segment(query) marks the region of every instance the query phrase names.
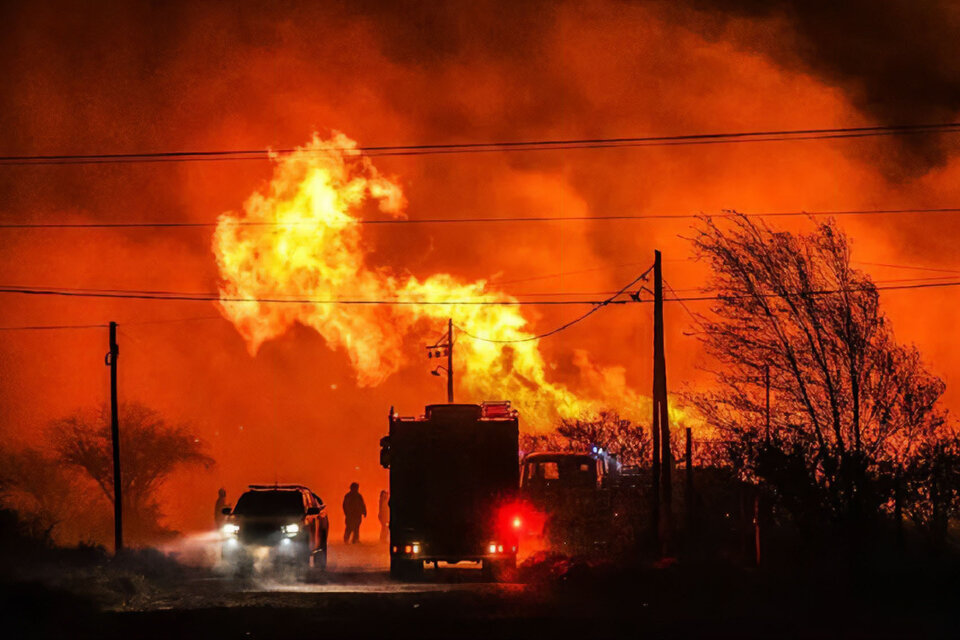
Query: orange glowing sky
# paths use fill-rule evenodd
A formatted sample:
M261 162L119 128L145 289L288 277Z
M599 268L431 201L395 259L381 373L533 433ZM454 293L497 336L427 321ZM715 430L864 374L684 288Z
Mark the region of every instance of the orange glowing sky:
M622 2L389 4L385 3L296 3L267 11L243 4L174 3L75 8L71 3L5 3L0 14L11 33L0 42L0 151L3 155L293 147L336 130L365 145L673 134L951 121L958 110L956 44L948 36L956 11L932 2L908 20L899 4L872 12L856 33L847 18L805 13L800 2L775 3L781 10L755 10L750 2ZM182 474L171 482L165 505L175 528L207 527L218 485L233 499L248 481L303 481L335 505L355 478L371 503L387 479L376 458L390 405L409 415L444 397L445 387L420 357L424 335L413 333L400 341L407 360L381 383L360 385L347 353L299 324L249 352L244 339L212 304L2 297L0 326L119 321L121 398L148 402L176 419L191 422L219 463L213 471ZM953 137L936 140L867 139L632 149L376 158L376 168L403 188L408 218L630 214L960 206L960 159ZM666 278L676 290L697 287L704 279L702 267L688 262L687 221L659 221L371 227L362 231L366 265L425 279L442 272L464 281L491 280L508 294L610 291L630 280L662 249ZM3 222L215 220L267 185L275 167L263 161L0 167L0 218ZM0 231L2 284L216 292L221 280L211 247L213 228L192 229ZM107 399L106 331L0 333L0 427L5 438L36 443L50 418ZM539 345L550 381L574 389L603 382L582 376L583 357L643 394L651 385L650 313L646 305L610 308ZM960 270L956 245L960 216L842 217L858 262ZM955 288L883 293L882 300L900 340L917 343L932 368L948 382L947 407L960 405L960 352L953 347ZM673 389L702 380L702 357L683 309L667 305L668 382ZM526 307L524 311L533 331L551 329L583 309ZM882 46L884 30L901 22L923 42L899 41L897 58ZM946 275L863 263L876 280ZM786 229L808 226L804 219L780 219Z

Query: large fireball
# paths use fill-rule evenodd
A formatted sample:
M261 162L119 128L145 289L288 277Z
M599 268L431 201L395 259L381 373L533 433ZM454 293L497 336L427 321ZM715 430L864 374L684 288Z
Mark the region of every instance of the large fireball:
M349 357L359 386L375 386L402 367L413 354L404 353L404 337L412 333L433 336L448 318L469 334L499 340L521 340L533 337L520 306L475 304L479 302L514 302L512 297L489 286L484 280L465 282L450 274L438 273L423 279L370 264L362 242L361 208L375 203L385 215L403 217L406 203L399 183L382 174L345 134L336 133L327 141L314 136L310 143L285 156L274 156L275 170L269 185L249 197L241 212L221 214L213 242L222 280L220 289L222 313L239 329L253 355L265 341L278 337L296 322L315 329L333 350L341 350ZM580 397L564 385L548 381L538 339L506 344L475 340L460 333L456 342L457 394L469 401L509 398L523 413L526 425L543 428L559 418L591 414L608 402L646 412L647 400L625 388L621 368L599 369L591 365L585 354L577 354L576 363L584 376L584 385L619 397ZM234 301L238 299L289 300L293 302ZM456 304L422 304L449 301Z

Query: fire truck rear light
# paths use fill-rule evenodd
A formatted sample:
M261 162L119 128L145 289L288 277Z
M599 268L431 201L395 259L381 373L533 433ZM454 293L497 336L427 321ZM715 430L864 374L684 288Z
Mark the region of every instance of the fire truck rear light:
M412 545L405 545L404 550L404 552L408 554L412 553Z
M503 545L498 545L497 550L498 553L502 553L503 551Z
M397 546L393 546L392 549L393 553L397 553L398 552L398 548Z
M417 555L420 551L420 545L416 543L415 542L412 546L412 553Z
M488 550L490 554L496 553L497 549L497 546L494 544L490 544Z
M522 519L518 516L513 518L512 523L513 528L518 529L520 528L522 524Z

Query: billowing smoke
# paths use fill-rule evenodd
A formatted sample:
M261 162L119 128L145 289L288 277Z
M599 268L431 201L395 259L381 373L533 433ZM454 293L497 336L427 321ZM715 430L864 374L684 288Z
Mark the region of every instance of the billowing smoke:
M935 123L955 121L960 104L960 5L946 0L913 1L909 0L852 0L837 2L798 0L689 0L682 4L696 11L692 14L674 7L666 12L684 24L715 37L730 37L746 48L760 50L785 66L803 70L842 90L853 104L869 119L884 124ZM948 133L949 138L924 135L899 138L903 148L925 165L943 164L947 157L945 144L956 136Z

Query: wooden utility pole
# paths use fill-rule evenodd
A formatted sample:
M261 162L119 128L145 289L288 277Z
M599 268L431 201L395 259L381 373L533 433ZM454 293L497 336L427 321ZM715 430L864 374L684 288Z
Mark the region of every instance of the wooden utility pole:
M695 504L692 453L692 429L688 426L685 430L686 439L685 456L685 480L686 532L685 538L689 541L694 534L694 526Z
M454 401L454 382L453 359L454 338L453 330L452 317L448 321L448 333L436 343L426 347L429 358L439 358L445 354L447 359L446 366L440 365L433 369L431 373L436 376L440 376L439 371L445 370L447 378L447 403L451 405Z
M653 397L653 412L651 432L652 447L651 482L651 533L654 547L659 553L660 545L660 491L661 469L661 450L659 420L659 414L657 405L658 381L656 373L656 358L654 362ZM659 259L659 251L656 255Z
M760 499L760 494L759 487L755 487L754 491L753 512L754 537L755 563L758 568L761 564L761 525L760 518L761 514Z
M655 253L654 272L654 341L653 404L654 466L659 475L655 482L654 489L659 495L655 502L659 508L657 520L658 536L661 552L665 555L671 552L672 532L672 469L673 465L670 441L664 347L663 290L661 254L658 249Z
M453 331L452 318L448 319L447 350L447 402L451 405L454 401L454 390L453 350L454 348Z
M756 566L760 566L761 560L761 545L762 539L761 514L761 501L760 488L759 485L755 487L754 510L754 532L755 560ZM770 381L770 367L768 363L764 368L765 398L765 445L770 446L771 414L771 403L770 396L771 392Z
M765 365L764 369L765 391L765 443L769 445L770 439L770 411L771 407L770 402L770 369L769 365Z
M895 496L895 514L896 536L896 549L898 556L898 560L903 560L904 544L903 517L902 505L903 501L903 482L902 471L898 470L896 475Z
M659 550L660 489L660 478L661 474L660 455L660 434L657 415L656 403L654 401L652 428L652 458L651 471L652 475L651 484L651 529L655 548ZM656 382L654 382L654 390L656 390Z
M109 351L106 357L106 363L110 368L111 414L111 428L113 469L114 499L114 515L115 553L119 553L123 547L122 514L122 494L120 456L117 380L117 363L119 351L117 340L117 323L110 321L109 326Z

